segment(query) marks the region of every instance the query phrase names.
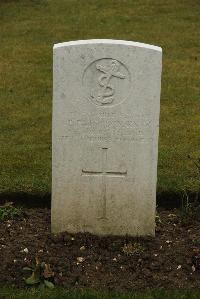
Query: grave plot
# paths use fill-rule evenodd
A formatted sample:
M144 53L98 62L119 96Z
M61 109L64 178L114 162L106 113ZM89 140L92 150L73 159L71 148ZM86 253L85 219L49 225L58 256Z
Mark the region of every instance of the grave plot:
M65 286L63 287L72 288L123 291L144 290L148 288L160 288L162 287L171 289L176 288L199 288L200 274L200 252L199 248L200 236L200 221L192 217L187 223L183 223L183 218L179 210L162 210L158 213L155 237L141 238L136 238L124 236L115 236L99 237L88 233L70 234L66 232L55 235L51 233L50 220L50 209L32 209L23 208L21 215L11 220L6 220L0 223L0 263L1 267L0 276L0 286L9 286L26 287L23 277L27 277L31 274L23 272L23 267L32 265L37 255L41 262L49 263L51 268L54 273L53 281L56 287Z

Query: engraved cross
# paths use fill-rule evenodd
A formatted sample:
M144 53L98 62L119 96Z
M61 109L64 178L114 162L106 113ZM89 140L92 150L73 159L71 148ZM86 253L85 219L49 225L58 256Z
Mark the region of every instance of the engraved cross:
M87 170L83 169L82 170L82 175L85 176L97 176L97 177L101 176L102 178L102 190L101 194L102 206L102 216L99 218L102 219L107 219L106 214L107 197L106 184L106 178L107 176L112 177L124 177L127 175L127 171L108 171L107 168L107 152L108 148L102 148L102 166L100 171Z

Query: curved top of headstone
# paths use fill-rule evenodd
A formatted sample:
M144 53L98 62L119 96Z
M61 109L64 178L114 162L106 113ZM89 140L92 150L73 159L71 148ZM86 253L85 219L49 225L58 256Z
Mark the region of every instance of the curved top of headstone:
M122 45L138 47L154 50L161 52L162 52L162 48L157 46L147 44L138 42L122 40L104 39L92 39L88 40L81 40L58 43L54 45L54 49L69 46L94 44L107 44L118 45Z

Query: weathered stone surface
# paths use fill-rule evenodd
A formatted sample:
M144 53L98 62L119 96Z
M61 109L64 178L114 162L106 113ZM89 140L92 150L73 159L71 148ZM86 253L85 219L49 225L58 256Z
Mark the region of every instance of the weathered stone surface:
M110 40L88 40L55 44L54 49L54 83L53 106L53 167L52 190L52 232L68 231L73 233L86 231L97 234L136 235L154 235L156 192L158 140L162 49L158 47L134 42Z

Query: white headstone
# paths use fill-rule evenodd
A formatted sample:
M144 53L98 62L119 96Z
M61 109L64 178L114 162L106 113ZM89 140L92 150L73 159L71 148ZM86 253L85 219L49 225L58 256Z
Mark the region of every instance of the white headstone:
M53 170L52 193L52 232L68 231L72 233L81 232L89 232L101 235L109 234L120 235L154 235L156 195L157 165L160 95L162 51L159 47L130 41L110 40L85 40L55 44L54 49L54 63L53 120Z

